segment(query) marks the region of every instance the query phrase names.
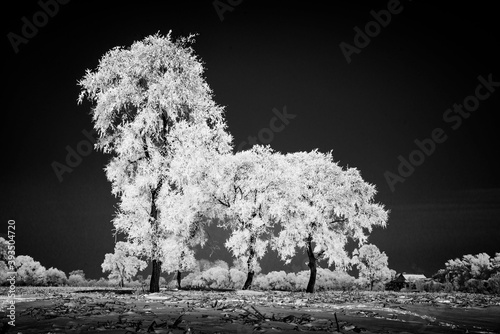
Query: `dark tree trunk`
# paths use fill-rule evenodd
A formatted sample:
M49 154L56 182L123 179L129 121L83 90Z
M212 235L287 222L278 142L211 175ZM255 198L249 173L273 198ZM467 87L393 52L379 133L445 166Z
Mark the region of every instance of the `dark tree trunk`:
M155 258L158 254L158 249L156 237L158 233L158 224L157 219L158 213L156 205L156 198L158 191L161 186L161 182L157 188L151 191L151 210L150 214L151 220L151 227L153 231L152 250L152 254L153 258L152 263L152 271L150 285L150 293L160 292L160 287L159 282L161 271L161 261Z
M120 283L120 287L123 288L124 286L124 280L122 275Z
M177 273L177 278L176 276L177 283L177 287L180 291L181 287L181 284L182 274L180 270L178 270Z
M317 270L316 258L315 258L312 247L312 241L310 236L307 243L307 250L309 261L308 265L310 269L310 276L308 284L306 290L307 293L313 293L315 285Z
M243 287L243 291L249 289L252 283L254 275L254 270L252 267L252 261L255 254L254 245L255 241L255 237L252 235L250 239L249 256L247 263L248 271L247 278Z
M150 284L150 293L158 292L160 291L160 287L159 282L161 271L161 261L157 260L153 260L152 263L152 272Z
M249 289L252 283L254 275L254 273L253 271L249 271L247 275L247 278L244 284L243 289L244 290L245 290Z

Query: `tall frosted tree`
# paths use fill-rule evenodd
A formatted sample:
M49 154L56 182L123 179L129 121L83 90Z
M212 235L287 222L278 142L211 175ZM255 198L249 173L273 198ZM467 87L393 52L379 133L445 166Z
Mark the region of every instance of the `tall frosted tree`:
M136 255L148 259L152 265L150 292L159 292L159 280L162 269L162 262L169 258L167 240L172 239L172 234L159 219L164 209L157 203L161 192L166 193L179 191L171 180L168 172L173 158L189 146L205 146L222 153L231 151L231 136L227 133L222 108L214 102L212 92L203 76L204 70L203 65L192 49L193 36L183 37L173 40L170 33L166 36L156 34L134 43L129 47L116 47L107 52L100 60L96 70L88 70L79 83L81 90L79 104L86 98L92 103L91 114L98 137L96 148L113 155L105 169L107 177L112 185L112 193L119 198L118 208L113 222L116 232L124 234L132 252Z
M361 244L366 242L368 234L374 226L385 226L388 216L382 205L373 202L373 198L376 192L374 186L364 181L357 169L351 168L344 170L334 162L331 153L325 154L315 151L310 152L300 152L286 155L288 165L286 174L296 182L288 188L288 208L286 214L281 215L279 232L272 244L282 259L288 262L295 256L297 249L302 249L306 251L309 260L310 276L306 291L313 292L316 280L317 264L318 259L327 259L329 265L335 264L336 268L344 268L350 265L351 259L345 247L349 240L354 240Z

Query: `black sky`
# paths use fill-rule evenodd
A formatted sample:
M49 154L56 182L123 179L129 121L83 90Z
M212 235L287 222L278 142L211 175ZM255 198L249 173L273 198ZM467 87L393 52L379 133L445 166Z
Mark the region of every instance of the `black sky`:
M116 46L128 46L150 34L172 31L174 36L199 33L194 48L205 63L207 80L215 94L216 103L226 106L226 118L236 146L270 126L274 108L295 115L282 131L274 133L270 146L281 152L308 151L317 148L324 152L332 150L335 159L343 166L358 167L365 179L378 187L377 201L384 203L391 212L387 229L376 229L369 240L388 254L390 267L398 271L432 273L441 268L446 260L468 254L499 252L500 195L498 122L500 87L493 92L455 129L442 118L447 110L475 93L479 75L500 83L499 17L494 3L487 1L439 4L416 1L401 1L399 14L393 14L389 23L348 63L339 46L343 42L354 45L355 27L362 29L373 18L370 12L386 9L390 1L286 2L245 1L224 13L221 21L211 1L182 1L104 2L75 0L59 6L58 12L15 52L8 33L22 35L23 17L33 23L33 16L42 9L36 1L9 2L3 5L4 107L1 188L1 233L6 233L8 219L16 220L17 255L30 255L47 267L56 267L65 271L83 269L92 278L103 276L100 267L105 254L113 250L112 219L116 202L103 170L109 156L93 151L70 173L63 174L61 183L50 165L55 161L65 164L67 146L75 150L79 142L87 139L81 132L92 128L88 104L77 105L78 88L76 84L87 68L94 69L103 53ZM400 155L407 159L417 147L414 141L428 139L435 128L442 128L447 138L392 192L383 173L397 173ZM265 272L276 268L277 260L268 255L261 264ZM222 249L223 233L213 231L214 238ZM230 258L222 250L211 257Z

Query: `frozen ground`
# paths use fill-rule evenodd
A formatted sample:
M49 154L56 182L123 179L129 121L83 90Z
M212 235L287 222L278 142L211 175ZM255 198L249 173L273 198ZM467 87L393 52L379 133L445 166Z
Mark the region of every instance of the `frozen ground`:
M500 333L500 296L465 294L446 294L370 292L318 292L314 294L277 292L232 291L228 292L186 291L165 291L155 294L118 294L111 292L77 292L73 289L42 288L24 294L16 302L16 328L2 328L8 333L209 333L286 333L290 332L317 333L334 333L338 331L345 333ZM4 327L7 320L4 306L0 314Z

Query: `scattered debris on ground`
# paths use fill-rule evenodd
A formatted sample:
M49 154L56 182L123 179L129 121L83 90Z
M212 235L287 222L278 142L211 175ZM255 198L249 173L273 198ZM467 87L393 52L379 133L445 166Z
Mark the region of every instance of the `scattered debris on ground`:
M167 291L151 294L147 294L87 289L56 293L29 294L34 299L20 299L16 306L16 333L80 333L84 332L133 333L260 333L280 331L284 333L293 331L322 333L398 333L419 331L449 333L494 333L500 331L500 325L495 317L500 310L500 296L465 294L374 292L318 292L313 294L271 291L251 291L213 292L207 291ZM0 314L5 319L4 309Z

